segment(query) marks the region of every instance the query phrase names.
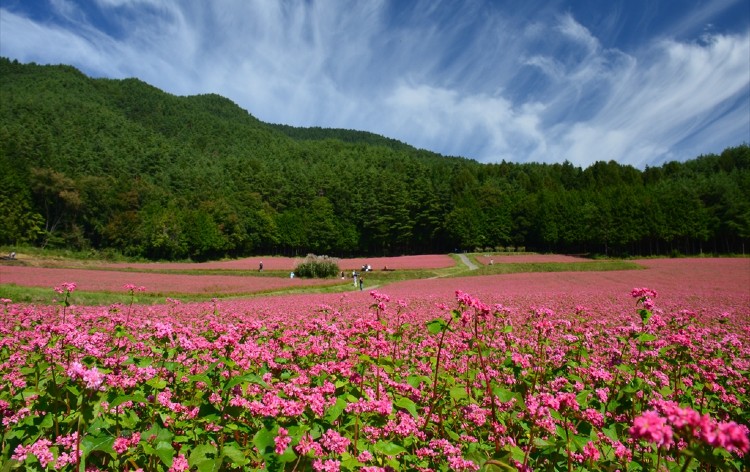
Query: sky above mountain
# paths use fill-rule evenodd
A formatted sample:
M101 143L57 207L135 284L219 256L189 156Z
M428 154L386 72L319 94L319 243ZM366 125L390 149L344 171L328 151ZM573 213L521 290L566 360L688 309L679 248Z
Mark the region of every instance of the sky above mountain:
M0 56L41 64L71 64L92 77L124 78L136 77L176 96L215 93L225 96L263 121L293 125L366 130L446 155L461 156L484 162L564 162L584 167L598 160L612 160L641 168L673 160L684 160L750 142L750 3L746 0L574 0L563 1L457 0L277 1L271 0L0 0Z

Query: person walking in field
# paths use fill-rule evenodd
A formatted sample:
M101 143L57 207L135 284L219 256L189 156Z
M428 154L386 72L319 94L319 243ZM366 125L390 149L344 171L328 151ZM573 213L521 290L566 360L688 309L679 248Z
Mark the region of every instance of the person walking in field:
M260 261L259 266L259 272L262 272L263 270L263 263L264 262Z
M360 275L359 280L359 288L361 292L363 290L364 278L364 277Z

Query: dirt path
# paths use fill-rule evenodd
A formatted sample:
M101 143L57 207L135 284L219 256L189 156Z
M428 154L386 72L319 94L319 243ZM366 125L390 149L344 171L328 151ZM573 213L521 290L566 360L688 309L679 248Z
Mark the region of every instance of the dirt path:
M471 262L468 257L464 254L458 254L459 257L463 264L467 266L469 270L477 270L478 266Z

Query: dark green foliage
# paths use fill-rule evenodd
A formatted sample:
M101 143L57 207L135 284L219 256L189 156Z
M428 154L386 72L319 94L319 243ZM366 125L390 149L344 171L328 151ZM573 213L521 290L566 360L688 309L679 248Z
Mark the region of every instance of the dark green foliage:
M294 275L303 278L331 278L336 276L341 272L338 264L338 259L332 258L325 256L317 256L313 254L308 254L302 262L297 265L294 271Z
M97 249L156 259L208 259L263 254L401 255L499 247L544 251L629 255L719 253L743 253L750 240L750 147L746 144L682 163L674 162L642 170L603 159L583 170L566 161L561 164L481 164L473 160L442 156L372 133L339 129L301 128L263 123L229 100L217 95L175 97L136 79L118 80L88 78L72 67L26 64L0 59L0 244L29 244Z

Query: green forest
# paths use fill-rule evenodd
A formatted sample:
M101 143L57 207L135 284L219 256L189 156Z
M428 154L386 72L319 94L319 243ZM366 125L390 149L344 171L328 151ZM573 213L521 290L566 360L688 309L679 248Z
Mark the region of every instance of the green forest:
M605 148L595 163L584 169L571 164L501 163L485 164L466 158L444 156L367 132L340 129L302 128L264 123L229 100L218 95L174 96L136 79L94 79L69 66L43 66L0 59L0 244L68 248L160 260L204 260L262 254L301 255L312 253L343 257L498 250L519 250L616 256L744 253L750 242L750 147L744 142L721 152L641 170L609 160Z

